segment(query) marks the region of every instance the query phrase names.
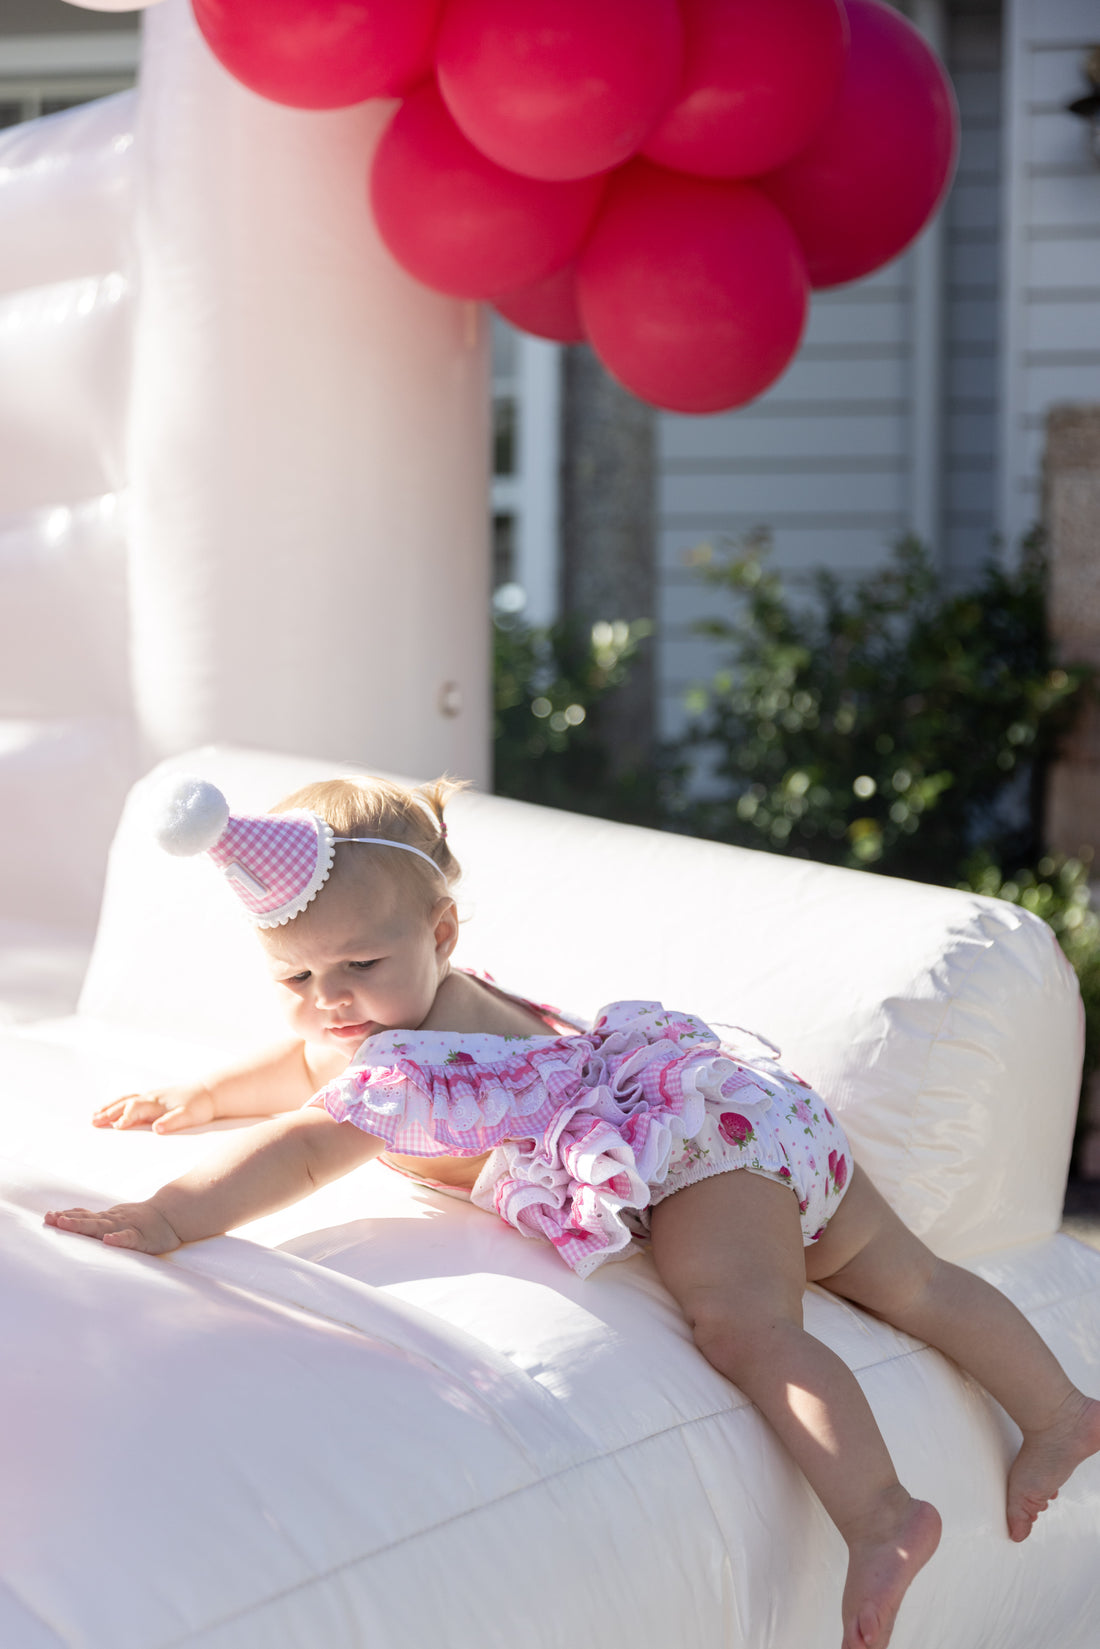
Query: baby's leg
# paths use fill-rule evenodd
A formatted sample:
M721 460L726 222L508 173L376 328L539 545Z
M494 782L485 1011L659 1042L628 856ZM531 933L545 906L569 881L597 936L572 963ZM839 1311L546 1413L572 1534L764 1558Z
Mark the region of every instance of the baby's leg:
M900 1221L858 1168L846 1195L820 1242L806 1254L809 1278L941 1350L975 1377L1007 1411L1023 1432L1023 1443L1008 1477L1007 1522L1012 1540L1021 1541L1028 1535L1035 1520L1082 1460L1100 1449L1100 1403L1078 1392L1049 1348L1016 1307L994 1287L964 1269L936 1258Z
M738 1169L680 1190L653 1209L653 1253L660 1275L684 1311L703 1354L756 1404L793 1455L849 1546L849 1568L843 1601L844 1649L885 1648L904 1591L939 1543L939 1515L926 1503L913 1500L901 1484L866 1399L848 1366L802 1328L802 1303L806 1272L797 1201L788 1188Z

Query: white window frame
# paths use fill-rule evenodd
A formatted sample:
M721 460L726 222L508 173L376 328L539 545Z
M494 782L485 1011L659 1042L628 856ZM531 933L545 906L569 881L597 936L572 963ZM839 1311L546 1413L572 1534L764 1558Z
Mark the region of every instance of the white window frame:
M511 330L514 367L508 374L494 373L493 397L513 400L515 413L514 473L492 478L491 499L493 515L508 515L513 519L515 554L512 579L523 589L526 599L523 615L528 623L544 627L558 616L561 436L561 349L559 345ZM506 325L494 316L494 326Z

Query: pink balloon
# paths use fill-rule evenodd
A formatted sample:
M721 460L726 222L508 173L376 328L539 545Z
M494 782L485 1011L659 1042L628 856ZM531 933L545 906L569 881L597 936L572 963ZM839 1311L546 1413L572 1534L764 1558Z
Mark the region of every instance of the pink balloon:
M708 177L749 177L774 169L794 157L824 120L840 89L848 47L848 25L841 0L680 0L685 26L685 65L678 96L644 144L643 154L662 165Z
M807 314L808 283L804 259L790 225L772 203L750 183L708 181L665 171L638 160L617 174L579 261L579 306L589 340L611 374L641 399L668 410L690 413L714 412L738 406L761 394L785 368L798 346Z
M430 72L432 42L442 0L192 0L196 21L214 54L230 74L254 92L280 104L309 109L336 108L402 92Z
M541 180L565 180L590 176L618 166L635 152L677 89L682 59L682 29L676 0L448 0L437 40L436 61L440 89L456 121L472 143L501 166Z
M577 251L595 215L604 187L602 178L551 184L509 173L476 151L456 127L433 84L418 88L399 109L381 138L372 167L370 193L378 228L393 257L411 274L434 289L464 298L491 299L537 281L567 263Z
M562 269L540 281L495 300L494 307L502 317L518 328L533 335L562 343L574 343L583 341L585 334L578 304L576 264L570 263Z
M958 144L958 116L952 87L942 64L912 24L880 0L845 0L852 35L848 64L838 101L811 144L787 165L760 180L760 185L791 221L805 252L812 285L822 289L858 279L898 256L922 230L946 195L953 173Z

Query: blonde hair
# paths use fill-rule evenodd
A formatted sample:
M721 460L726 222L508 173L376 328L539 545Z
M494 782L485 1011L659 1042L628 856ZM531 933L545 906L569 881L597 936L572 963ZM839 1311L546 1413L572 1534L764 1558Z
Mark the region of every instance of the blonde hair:
M365 776L360 779L334 779L307 785L283 798L270 810L275 814L298 810L310 811L327 821L337 837L375 837L406 844L427 855L441 872L448 892L461 877L461 868L446 839L443 811L449 798L466 787L464 782L443 777L413 789L383 778ZM440 878L413 853L391 853L377 849L378 861L385 853L385 873L398 881L404 890L430 907L441 897ZM337 846L331 880L343 880L340 872L353 848ZM372 850L362 846L355 851L365 853Z

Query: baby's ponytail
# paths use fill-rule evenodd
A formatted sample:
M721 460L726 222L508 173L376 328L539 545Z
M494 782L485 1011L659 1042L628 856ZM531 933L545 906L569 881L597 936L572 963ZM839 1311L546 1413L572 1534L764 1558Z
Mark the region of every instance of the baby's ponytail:
M461 874L459 865L449 845L447 825L444 818L444 810L451 797L469 787L467 781L457 780L444 775L436 780L418 787L414 793L435 818L438 828L438 834L431 856L440 867L449 883Z

